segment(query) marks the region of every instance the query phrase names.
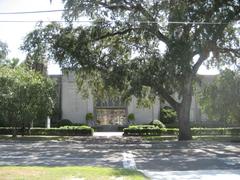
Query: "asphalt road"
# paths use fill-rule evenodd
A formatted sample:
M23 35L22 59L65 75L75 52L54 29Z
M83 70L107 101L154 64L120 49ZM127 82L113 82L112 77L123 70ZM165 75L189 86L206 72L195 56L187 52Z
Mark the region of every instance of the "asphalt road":
M65 141L45 141L31 142L27 141L23 142L17 141L0 141L0 165L3 166L5 165L50 166L85 165L119 167L123 167L124 162L124 154L130 154L132 157L137 169L143 170L147 172L161 172L161 173L173 171L202 171L229 170L236 172L240 172L240 143L220 142L200 142L196 141L190 142L146 142L138 138L100 137L93 137L89 138L75 138Z

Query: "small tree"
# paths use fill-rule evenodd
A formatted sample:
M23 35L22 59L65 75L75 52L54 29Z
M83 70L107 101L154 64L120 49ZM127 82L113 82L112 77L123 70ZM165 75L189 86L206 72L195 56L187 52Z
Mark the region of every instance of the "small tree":
M205 87L198 93L198 97L202 110L207 114L210 119L225 122L240 122L240 72L238 71L232 71L228 69L226 69L220 73L219 77L215 80L209 85Z
M134 124L135 122L135 115L132 113L130 113L127 118L129 123L130 124Z
M8 121L13 128L13 136L16 136L16 130L19 126L24 130L27 125L30 129L30 123L38 121L42 121L46 120L47 116L51 114L53 109L54 101L54 83L48 78L44 77L40 74L22 67L17 67L13 69L8 67L0 67L0 117L3 117L7 121Z
M86 118L85 118L88 125L92 126L94 123L93 121L94 119L93 113L87 113L86 116Z

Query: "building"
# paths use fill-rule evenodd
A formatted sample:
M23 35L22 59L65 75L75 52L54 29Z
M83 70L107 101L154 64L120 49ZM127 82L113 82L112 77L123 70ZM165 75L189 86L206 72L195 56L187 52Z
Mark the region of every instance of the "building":
M75 81L74 73L69 73L62 75L50 76L57 81L57 90L58 98L56 107L59 109L58 118L61 119L67 119L75 123L86 123L85 117L87 113L93 113L95 119L98 125L125 125L128 114L133 113L135 116L135 124L145 124L150 122L155 119L159 119L160 108L166 106L166 104L162 103L158 100L149 108L145 108L137 107L137 100L134 96L129 104L125 104L120 101L116 99L112 100L100 101L94 101L94 98L91 96L86 99L82 97L77 88ZM196 101L196 97L193 97L191 107L190 120L194 122L201 122L207 120L207 116L201 113L199 106ZM205 83L209 83L213 80L215 76L199 76L201 80Z

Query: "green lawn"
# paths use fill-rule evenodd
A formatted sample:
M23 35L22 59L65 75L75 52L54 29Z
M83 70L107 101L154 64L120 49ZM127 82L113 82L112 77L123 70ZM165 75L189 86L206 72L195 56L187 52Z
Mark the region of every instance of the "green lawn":
M41 167L33 166L35 167L9 166L4 166L0 167L0 174L1 180L57 180L111 180L117 179L126 180L142 180L149 179L146 177L140 172L132 170L121 169L116 168L112 168L94 167L82 166L76 167L78 166L56 167Z

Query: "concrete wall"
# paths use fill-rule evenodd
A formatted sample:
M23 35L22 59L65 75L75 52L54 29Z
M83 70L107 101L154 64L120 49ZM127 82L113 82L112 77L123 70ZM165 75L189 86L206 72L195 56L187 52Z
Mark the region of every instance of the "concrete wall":
M75 82L74 74L73 73L69 73L62 76L62 97L61 101L62 107L62 119L68 119L74 122L79 123L85 123L85 119L86 113L90 112L95 113L93 98L94 97L90 97L87 99L82 98L80 94L77 89ZM137 107L137 100L134 96L131 101L127 108L127 112L128 114L133 113L135 114L136 122L138 124L139 124L147 123L155 119L159 119L160 102L158 99L155 103L151 108L145 108ZM195 97L193 97L192 102L190 116L190 120L196 122L202 121L206 121L207 117L203 114L201 112L198 104L196 101ZM208 82L212 80L213 79L212 75L210 78L205 76L203 82ZM177 95L175 93L174 98L177 98ZM202 78L204 77L199 77Z
M81 96L77 89L77 86L76 86L73 74L69 73L68 75L64 75L62 78L62 119L68 119L76 123L85 123L85 117L88 112L93 112L93 103L92 98L85 99L81 97Z
M62 119L68 119L76 123L85 123L85 119L86 113L90 112L94 113L94 106L93 97L90 97L87 99L82 98L80 93L78 91L75 82L73 73L71 73L63 75L62 80ZM136 122L137 124L141 124L149 122L153 120L154 119L158 119L159 115L160 104L158 100L155 103L151 108L145 108L137 107L137 100L134 96L130 104L128 105L127 110L128 114L133 113L135 114Z
M137 107L137 99L134 97L133 97L131 102L128 106L128 113L134 113L136 121L135 120L136 124L141 124L148 123L155 119L159 119L159 114L160 104L158 100L154 103L152 107L148 108Z

